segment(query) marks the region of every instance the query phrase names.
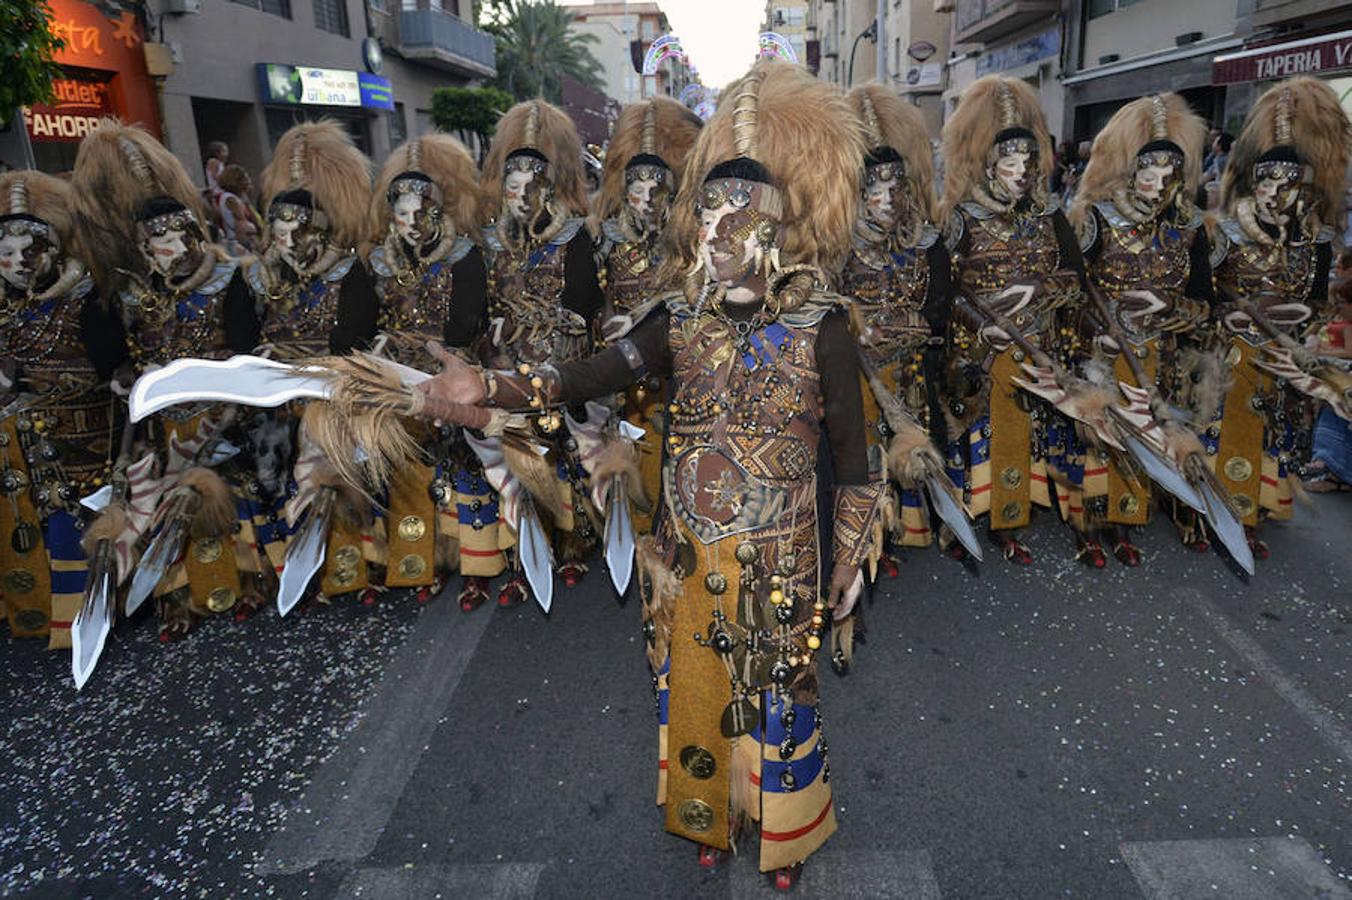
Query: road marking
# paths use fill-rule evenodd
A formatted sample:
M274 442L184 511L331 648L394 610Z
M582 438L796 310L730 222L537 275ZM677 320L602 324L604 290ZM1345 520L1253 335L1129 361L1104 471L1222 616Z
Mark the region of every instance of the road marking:
M1305 840L1292 837L1267 837L1248 839L1188 840L1121 844L1121 853L1147 900L1191 900L1208 896L1224 900L1352 900L1352 891L1334 875Z
M545 867L544 863L498 863L478 865L415 865L363 868L352 873L342 882L334 896L336 900L404 900L410 898L429 900L471 897L477 900L529 900L534 897L540 876Z
M1284 671L1261 646L1215 606L1195 591L1188 591L1183 593L1189 605L1209 622L1224 641L1247 662L1250 668L1256 672L1311 725L1315 732L1327 742L1341 757L1344 762L1352 763L1352 732L1338 720L1332 711L1300 687L1295 680Z
M877 898L905 898L909 900L940 900L941 894L933 871L931 856L927 850L903 851L868 851L836 852L829 843L823 849L815 853L807 860L794 894L801 898L860 898L866 900ZM749 856L730 859L729 893L733 900L744 898L764 898L769 896L766 876L758 871L753 852Z
M367 703L365 715L332 756L317 769L297 808L289 812L282 828L273 835L255 873L263 875L296 873L328 861L356 862L370 854L395 807L491 619L492 608L484 608L476 614L463 615L449 602L425 607L411 635L397 653L380 684Z

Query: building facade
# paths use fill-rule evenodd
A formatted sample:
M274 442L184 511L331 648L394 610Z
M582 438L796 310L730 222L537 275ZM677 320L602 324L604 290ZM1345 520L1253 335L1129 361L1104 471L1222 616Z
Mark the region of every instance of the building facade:
M256 174L265 166L280 135L295 122L327 116L341 121L361 148L379 162L406 137L431 132L431 93L439 86L478 83L495 75L493 39L460 16L470 14L472 0L147 0L143 3L122 2L120 15L108 20L118 36L125 35L127 22L139 29L154 25L139 53L142 61L105 80L114 88L112 112L150 127L201 183L205 145L215 140L228 143L233 160ZM71 10L108 19L96 6L76 0L55 0L54 19L62 29ZM39 167L59 170L66 158L36 150ZM117 106L116 97L143 93L150 98ZM147 90L131 93L130 87L144 82ZM119 8L116 0L106 0L103 8ZM105 58L112 43L104 39Z
M574 31L595 36L598 40L588 48L603 65L604 92L624 106L654 96L679 97L681 92L692 80L692 73L684 60L674 56L663 59L653 74L643 75L639 68L653 43L671 30L667 17L656 2L595 2L588 5L569 6Z

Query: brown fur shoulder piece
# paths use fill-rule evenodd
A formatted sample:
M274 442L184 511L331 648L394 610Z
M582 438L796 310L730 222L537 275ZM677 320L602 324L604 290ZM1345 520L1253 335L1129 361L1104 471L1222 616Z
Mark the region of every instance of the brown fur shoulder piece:
M355 145L344 128L333 119L294 125L278 141L273 158L263 171L260 181L260 207L266 212L275 197L286 190L302 189L310 192L317 207L324 212L330 223L332 243L342 248L358 247L364 239L371 191L371 162Z
M236 518L236 512L229 486L219 474L209 468L198 466L187 469L179 478L174 489L193 489L199 496L200 500L192 519L191 533L194 538L221 537L231 534Z
M107 118L82 141L73 167L71 204L80 254L87 262L106 301L127 282L121 271L141 273L146 270L136 231L138 214L146 202L160 196L172 198L194 213L205 230L207 220L198 191L180 162L167 149L143 129Z
M1137 152L1153 139L1167 139L1180 146L1185 154L1184 181L1178 195L1189 202L1197 192L1207 130L1205 122L1193 112L1181 96L1171 91L1160 94L1141 97L1126 104L1115 113L1094 140L1090 158L1080 181L1069 218L1077 226L1093 203L1110 199L1120 190L1129 187L1134 176Z
M856 87L849 91L847 98L864 126L871 150L881 146L892 147L904 160L908 178L916 188L923 215L931 222L935 221L937 202L934 195L934 175L933 156L928 129L921 111L884 85L875 82Z
M1268 90L1253 106L1238 139L1233 145L1222 180L1222 209L1232 216L1238 201L1253 194L1252 168L1259 156L1283 142L1294 147L1304 163L1313 167L1318 220L1325 224L1336 222L1342 209L1347 166L1352 149L1352 127L1334 91L1326 82L1311 77L1297 77L1279 83ZM1281 140L1278 133L1282 119L1289 128L1289 140Z
M1015 126L1026 128L1036 136L1039 146L1038 185L1048 184L1054 162L1051 138L1037 94L1023 80L994 75L977 79L963 94L957 109L949 118L942 129L941 157L944 169L944 191L939 214L946 220L959 203L972 198L973 192L985 186L987 158L996 136L1005 128Z
M850 250L867 144L861 123L838 88L811 76L803 67L782 60L768 59L757 62L748 74L724 90L717 110L701 131L681 179L681 187L672 211L669 229L677 256L672 262L683 274L695 259L698 228L694 209L697 193L710 169L740 155L733 122L746 123L750 118L736 101L740 94L754 94L754 149L748 154L764 166L784 197L783 237L780 254L785 267L801 264L838 272Z
M555 196L571 216L584 216L587 212L587 190L582 164L582 142L572 121L558 106L537 99L519 103L507 111L499 121L483 168L482 181L485 192L495 204L501 199L505 160L515 150L532 147L548 158Z
M367 223L367 239L374 242L383 240L388 230L393 213L388 197L389 187L404 172L417 171L427 176L442 190L446 231L467 235L478 242L487 206L481 191L479 173L472 156L459 140L448 134L431 134L408 142L394 150L381 168L371 199Z
M626 106L621 113L612 133L604 161L601 187L593 202L593 221L599 222L615 217L623 207L625 196L625 168L633 157L642 152L651 152L662 158L675 174L676 182L673 189L678 190L685 163L703 125L699 117L679 102L666 97L657 98ZM651 121L650 139L653 148L644 151L646 124Z

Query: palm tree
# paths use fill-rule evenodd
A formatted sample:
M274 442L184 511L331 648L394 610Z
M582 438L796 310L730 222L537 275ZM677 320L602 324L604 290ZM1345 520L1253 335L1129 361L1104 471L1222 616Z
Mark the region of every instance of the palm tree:
M561 76L567 75L591 87L602 88L601 65L588 47L598 41L597 36L571 31L572 13L552 0L487 0L484 28L495 36L496 46L497 84L519 100L541 97L557 103L560 99Z

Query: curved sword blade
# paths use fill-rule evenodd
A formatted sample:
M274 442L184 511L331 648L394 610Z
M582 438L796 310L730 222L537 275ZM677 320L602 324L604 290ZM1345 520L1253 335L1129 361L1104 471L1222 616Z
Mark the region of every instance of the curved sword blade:
M81 689L90 677L102 653L111 630L113 618L113 586L111 541L104 539L96 547L82 605L73 622L71 629L72 651L72 673L77 691Z
M1189 506L1201 513L1207 512L1204 502L1195 489L1186 478L1167 458L1155 452L1136 437L1129 435L1125 435L1123 441L1128 452L1135 461L1139 463L1151 481Z
M137 379L129 396L130 417L133 423L167 407L188 402L208 401L231 402L253 406L274 407L298 398L327 398L333 389L320 370L310 370L257 356L239 355L223 361L188 358L178 359Z
M1204 482L1199 486L1206 508L1203 512L1216 535L1242 569L1251 576L1255 573L1254 559L1242 524L1226 502L1219 496L1211 485Z
M131 616L150 594L180 553L186 536L187 518L176 515L163 527L142 556L136 568L126 599L125 614Z
M981 546L965 511L961 508L952 495L950 486L933 474L924 479L926 487L937 513L967 551L979 561L983 559Z
M321 488L311 505L306 522L288 545L278 587L277 604L279 615L284 617L299 603L312 579L322 566L326 557L328 529L332 518L335 488Z
M629 509L629 503L622 475L611 479L605 530L605 554L613 585L620 596L624 596L632 576L635 554L635 535Z
M527 502L522 504L520 513L518 538L520 559L525 576L539 605L545 613L549 612L552 604L553 584L553 560L548 541L532 503Z

